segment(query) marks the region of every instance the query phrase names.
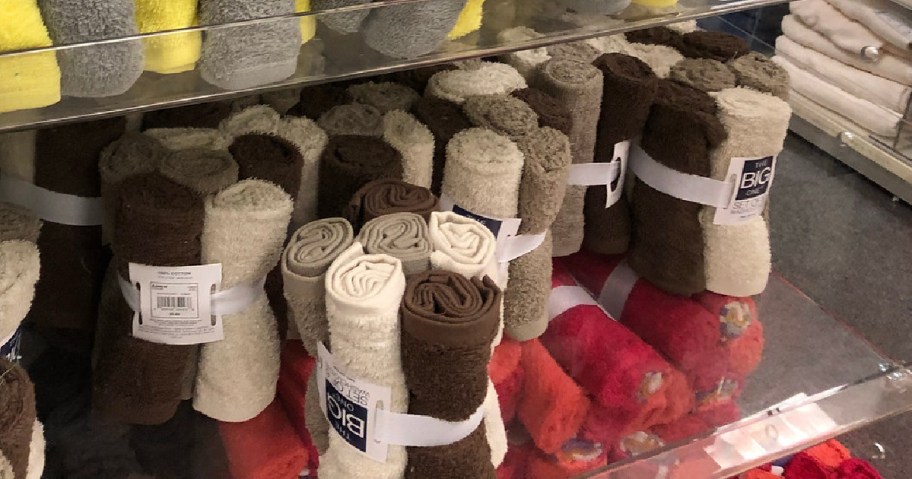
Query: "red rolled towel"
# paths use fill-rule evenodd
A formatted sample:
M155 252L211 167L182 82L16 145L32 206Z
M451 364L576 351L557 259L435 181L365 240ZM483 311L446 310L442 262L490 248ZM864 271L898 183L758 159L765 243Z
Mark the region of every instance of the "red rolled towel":
M576 477L586 472L606 466L608 452L603 446L578 439L571 439L555 454L548 455L539 450L530 457L528 466L527 477L531 479L568 479Z
M838 479L834 469L827 466L812 456L803 451L794 456L785 469L783 476L786 479Z
M280 376L277 385L278 398L287 413L290 423L301 439L308 451L308 466L311 471L315 471L319 463L319 456L307 426L305 404L308 380L315 367L315 360L308 355L300 340L290 340L285 342L281 354Z
M747 472L738 478L741 479L778 479L782 477L767 471L758 469L754 469Z
M488 365L489 376L496 390L503 420L506 424L515 417L517 402L521 393L525 375L525 369L521 366L522 348L521 343L505 337L496 348Z
M805 450L804 452L810 455L818 460L822 463L832 468L837 468L845 461L852 457L851 452L844 446L836 440L830 440Z
M531 443L521 444L511 444L504 461L496 470L496 479L524 479L528 477L526 471L532 455L535 454L536 449Z
M231 474L234 479L295 479L307 467L308 453L304 445L289 423L288 418L278 401L273 401L266 409L253 419L239 423L220 423L219 431L227 453Z
M837 468L838 479L882 479L882 476L869 463L861 459L853 458L845 461Z

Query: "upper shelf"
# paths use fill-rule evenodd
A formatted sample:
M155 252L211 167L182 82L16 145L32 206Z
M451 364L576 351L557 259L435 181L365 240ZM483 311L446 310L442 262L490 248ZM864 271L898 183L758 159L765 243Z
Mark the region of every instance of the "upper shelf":
M781 0L643 0L625 7L629 0L581 2L577 0L486 0L482 12L470 10L483 2L470 0L455 29L435 24L447 8L452 9L453 0L385 0L342 8L286 15L57 46L0 53L0 131L11 131L166 107L229 98L296 85L319 83L543 46L780 3ZM497 33L519 26L529 27L542 35L533 39L506 39ZM98 98L77 98L74 94L110 93L120 83L127 92ZM573 5L603 5L600 13L577 13ZM345 35L337 31L364 18L357 31ZM63 97L59 95L58 72L62 72ZM162 74L151 71L184 70L180 73ZM144 53L146 70L140 74L142 57ZM612 16L603 13L622 8Z

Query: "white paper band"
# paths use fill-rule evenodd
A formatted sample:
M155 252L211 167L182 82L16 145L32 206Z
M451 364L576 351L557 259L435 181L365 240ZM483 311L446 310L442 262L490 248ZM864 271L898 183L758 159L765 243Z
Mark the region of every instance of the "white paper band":
M25 208L44 221L72 226L97 226L102 224L103 218L103 208L101 198L89 198L54 192L40 187L20 179L7 176L0 176L0 202L8 202Z
M598 303L590 295L586 290L579 286L559 286L552 289L548 300L549 320L552 320L574 307L581 305L593 305L598 306Z
M251 306L258 297L263 294L266 278L264 277L255 283L238 285L230 289L218 291L212 294L212 304L211 315L216 316L222 316L236 314L244 311ZM119 285L123 296L129 307L135 312L140 311L140 294L137 289L122 277L118 276Z
M616 320L620 320L625 305L639 277L629 266L625 261L621 261L618 265L607 278L599 295L598 302L607 312L611 316Z
M535 234L517 234L521 223L521 218L498 218L486 216L472 212L457 205L453 199L444 194L440 196L439 203L440 211L446 212L451 211L461 215L478 221L494 233L497 241L495 256L499 263L507 263L534 250L543 244L547 233Z
M711 178L683 173L663 165L651 158L639 145L635 145L631 148L630 161L630 169L638 178L654 189L679 199L690 202L727 209L737 191L737 183L716 180Z
M615 143L612 158L609 162L603 162L571 165L569 172L568 185L583 186L600 186L604 185L607 189L606 200L606 208L613 206L621 199L624 191L624 184L631 145L631 140Z
M431 417L390 412L385 410L378 410L375 437L378 441L393 445L412 447L430 447L443 446L455 443L467 437L481 425L485 415L485 410L483 402L479 407L468 419L458 422L451 422Z

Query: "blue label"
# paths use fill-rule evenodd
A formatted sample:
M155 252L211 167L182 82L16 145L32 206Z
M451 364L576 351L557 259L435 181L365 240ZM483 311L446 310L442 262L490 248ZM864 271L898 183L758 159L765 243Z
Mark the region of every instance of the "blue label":
M11 361L18 361L20 358L21 329L18 329L7 344L0 345L0 357L5 358Z
M367 453L367 427L368 411L365 407L350 400L342 394L327 379L326 384L326 404L329 423L344 440L360 451Z
M751 199L765 194L768 190L772 177L774 156L770 156L758 159L745 161L740 179L736 200L742 200Z
M461 216L476 220L490 230L496 238L498 236L502 223L502 221L482 216L471 212L457 205L454 205L453 212Z

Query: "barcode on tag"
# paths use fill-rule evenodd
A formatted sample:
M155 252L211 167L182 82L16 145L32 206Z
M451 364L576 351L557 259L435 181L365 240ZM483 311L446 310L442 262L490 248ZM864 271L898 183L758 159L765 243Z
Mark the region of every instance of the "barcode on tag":
M192 308L192 302L190 297L157 297L157 308L164 309L188 309Z

